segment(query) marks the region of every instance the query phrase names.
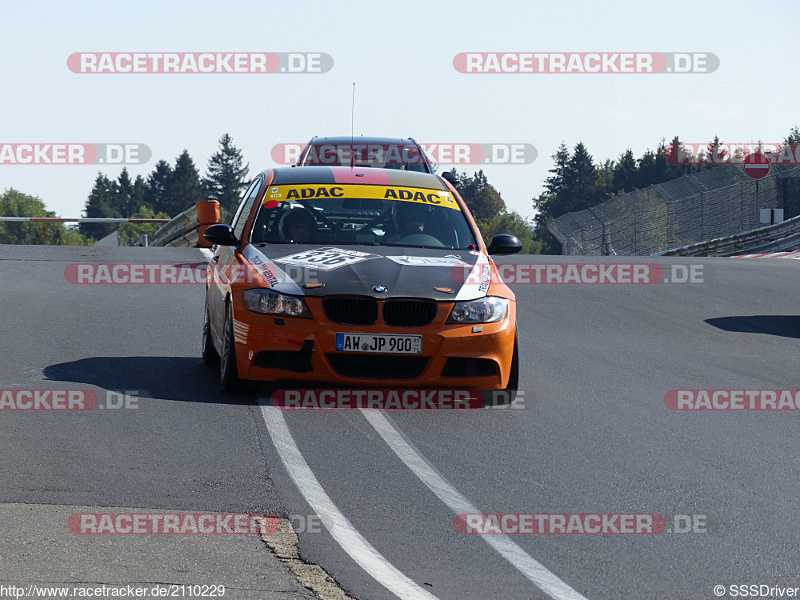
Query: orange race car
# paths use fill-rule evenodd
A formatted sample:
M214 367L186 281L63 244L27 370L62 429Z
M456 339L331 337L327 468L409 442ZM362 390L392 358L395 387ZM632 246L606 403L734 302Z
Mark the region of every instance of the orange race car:
M516 391L518 376L515 296L500 278L490 254L509 254L521 250L519 239L509 235L496 235L487 249L462 199L450 183L435 174L369 167L315 166L278 168L263 171L248 188L230 225L211 225L203 235L217 247L208 270L202 354L207 363L220 363L220 384L223 391L234 389L243 380L328 383L336 386L398 388L447 388Z

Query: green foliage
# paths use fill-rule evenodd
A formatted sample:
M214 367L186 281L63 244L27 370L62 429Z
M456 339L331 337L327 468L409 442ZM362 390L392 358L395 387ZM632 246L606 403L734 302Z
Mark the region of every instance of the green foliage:
M242 193L248 185L247 176L249 169L249 163L243 166L243 159L242 152L234 146L231 136L226 133L219 139L220 149L211 158L208 163L207 174L203 181L209 195L214 197L219 201L222 211L226 214L233 214L237 207Z
M537 212L534 222L534 240L540 242L541 252L545 254L560 254L561 250L558 242L546 227L552 220L568 212L585 208L585 201L576 197L574 193L578 179L587 179L585 174L578 175L572 172L573 167L578 166L585 168L588 159L588 165L593 167L590 156L582 144L581 158L576 162L563 142L552 157L554 161L554 167L548 171L552 174L545 180L545 191L537 198L533 199L533 205Z
M188 151L184 150L178 158L174 170L165 160L160 160L146 180L139 175L132 181L127 168L123 168L117 180L110 180L106 175L99 173L84 208L85 216L93 218L134 218L142 214L155 214L168 218L176 216L197 202L205 199L206 193L198 172ZM120 226L114 223L93 224L81 224L80 230L83 235L99 239L111 233ZM124 237L130 241L135 241L139 238L137 226L125 229ZM141 233L150 233L151 226L144 223Z
M141 176L137 176L134 182L132 182L126 167L124 167L117 181L117 195L115 205L116 211L128 219L140 209L144 203L146 184Z
M607 200L612 196L644 188L713 167L713 165L691 164L673 164L670 160L672 153L678 153L682 147L679 137L675 136L668 146L662 139L655 151L648 149L637 160L630 148L626 150L615 160L607 160L601 164L595 164L586 147L580 141L571 152L563 142L553 156L554 166L549 171L551 175L546 179L544 192L533 200L533 206L537 213L534 219L534 240L541 245L542 254L561 254L561 246L547 228L551 222L564 214L589 208ZM704 154L719 153L720 139L715 136L705 149ZM789 134L800 136L800 129L796 128Z
M540 253L542 243L533 242L533 234L532 223L525 219L516 211L512 211L497 215L485 221L477 221L478 226L485 243L488 246L495 235L503 233L516 236L522 243L522 248L520 252L523 254L536 254Z
M148 236L148 240L152 240L156 231L164 225L164 223L125 223L119 226L120 245L132 245L138 241L141 235L145 234ZM155 213L150 207L145 205L129 218L150 219L156 219L170 218L166 213Z
M470 176L465 173L460 174L456 189L466 204L478 227L487 247L493 236L500 233L505 233L517 236L523 244L522 253L538 253L540 245L535 244L532 236L533 232L531 224L515 211L509 213L500 193L489 182L482 170ZM451 173L456 173L454 168Z
M165 186L164 200L159 210L167 213L170 217L174 217L198 202L206 198L206 191L200 180L198 171L188 151L184 150L177 159L175 167Z
M94 186L85 205L84 213L86 218L119 218L123 216L118 209L120 203L117 183L108 179L104 174L99 173L96 178ZM79 229L80 233L88 238L100 239L110 234L116 229L117 225L108 223L81 223Z
M469 209L476 221L482 221L490 219L506 211L505 203L500 194L489 182L481 169L471 177L464 173L459 176L459 180L455 187Z
M0 222L0 244L22 244L85 245L89 242L74 229L66 227L63 223ZM46 210L45 204L37 197L27 195L13 189L7 189L0 197L0 215L14 217L57 217L54 212Z
M611 167L612 175L611 187L617 191L617 193L634 191L637 181L637 173L638 165L631 149L627 149Z
M783 142L787 144L792 143L800 143L800 126L795 125L790 131L787 137Z
M154 171L148 176L144 194L144 203L155 211L162 211L165 201L168 182L171 177L173 172L171 167L168 162L164 160L160 160L156 164Z

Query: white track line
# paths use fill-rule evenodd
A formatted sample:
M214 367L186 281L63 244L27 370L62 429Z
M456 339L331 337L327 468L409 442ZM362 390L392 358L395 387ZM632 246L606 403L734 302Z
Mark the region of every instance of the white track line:
M457 514L468 513L481 513L469 501L430 466L424 458L406 441L380 411L362 410L364 416L392 450L436 496ZM528 554L519 546L505 535L486 535L481 537L537 587L554 599L559 600L588 600L570 587Z
M298 489L316 514L330 517L323 520L331 535L355 562L378 582L400 598L406 600L438 600L436 597L406 576L385 559L353 526L333 502L322 487L305 460L295 443L280 409L268 405L268 401L259 399L261 413L278 454Z

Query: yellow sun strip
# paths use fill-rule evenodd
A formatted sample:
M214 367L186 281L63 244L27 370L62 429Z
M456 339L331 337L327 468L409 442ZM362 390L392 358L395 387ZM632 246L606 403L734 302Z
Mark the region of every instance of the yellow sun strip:
M271 186L267 189L264 199L264 204L292 200L312 200L322 198L385 199L434 206L438 206L460 211L460 207L449 191L439 191L422 188L395 186L339 184L328 184L326 185L293 185Z

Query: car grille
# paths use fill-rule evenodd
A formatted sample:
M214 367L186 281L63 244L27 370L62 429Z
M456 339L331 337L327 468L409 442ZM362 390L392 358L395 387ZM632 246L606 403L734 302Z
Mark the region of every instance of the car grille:
M335 297L324 299L322 304L325 315L331 322L348 325L374 325L378 320L378 303L376 299L359 297ZM434 301L415 299L388 299L383 304L383 320L386 325L397 327L419 327L427 325L435 319L438 312L438 304Z
M327 353L327 358L332 368L341 376L358 378L397 379L412 379L421 375L428 363L428 357L393 356L361 354L339 354Z
M384 303L383 310L383 319L386 325L404 327L417 327L424 326L432 322L435 318L438 311L438 303L424 300L402 299L389 299Z
M377 301L369 298L347 297L338 297L334 298L324 298L322 305L326 316L331 322L348 325L372 325L377 322L378 312Z

